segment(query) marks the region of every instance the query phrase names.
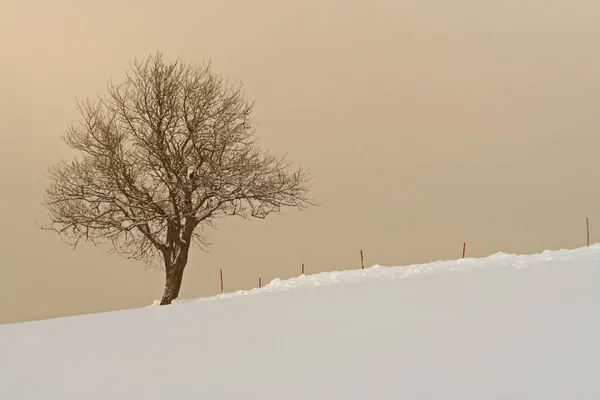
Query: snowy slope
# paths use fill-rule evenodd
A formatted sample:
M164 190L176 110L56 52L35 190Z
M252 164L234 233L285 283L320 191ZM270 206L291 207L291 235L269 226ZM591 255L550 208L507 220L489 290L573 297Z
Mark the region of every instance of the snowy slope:
M158 307L0 326L0 399L130 399L217 399L507 399L600 399L600 245L587 248L557 251L528 256L499 254L483 259L470 259L391 268L377 266L361 271L334 272L274 282L262 289Z

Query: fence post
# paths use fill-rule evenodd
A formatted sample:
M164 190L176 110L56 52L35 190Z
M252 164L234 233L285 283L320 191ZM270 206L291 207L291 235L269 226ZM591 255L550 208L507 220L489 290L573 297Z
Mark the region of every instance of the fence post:
M225 293L224 292L223 274L223 273L222 269L220 269L220 278L221 290L221 294Z
M302 264L301 271L301 275L304 275L305 273L305 266L303 262Z
M259 288L263 287L262 286L262 281L260 276L258 279Z
M463 244L462 258L465 258L466 250L466 242L464 243Z
M361 262L361 269L364 270L364 263L363 250L360 250Z
M586 217L586 223L587 241L587 245L589 248L590 244L590 236L589 223L589 219L590 218Z

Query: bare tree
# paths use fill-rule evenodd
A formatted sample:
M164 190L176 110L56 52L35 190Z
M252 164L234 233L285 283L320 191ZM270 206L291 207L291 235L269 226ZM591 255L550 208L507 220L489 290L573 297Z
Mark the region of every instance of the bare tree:
M68 128L64 137L66 143L81 154L72 161L60 163L50 169L50 183L47 189L44 203L49 212L51 223L43 228L58 232L75 247L82 240L98 243L111 243L115 252L165 269L166 283L161 305L169 304L178 297L192 242L203 248L208 244L206 229L219 217L237 215L246 218L263 218L286 207L302 209L313 204L308 195L310 178L307 171L301 168L293 169L287 159L275 157L258 148L251 119L253 104L245 100L241 86L230 85L219 75L212 72L209 64L194 65L178 61L166 63L159 52L144 60L132 62L122 85L108 84L108 96L78 103L80 120Z

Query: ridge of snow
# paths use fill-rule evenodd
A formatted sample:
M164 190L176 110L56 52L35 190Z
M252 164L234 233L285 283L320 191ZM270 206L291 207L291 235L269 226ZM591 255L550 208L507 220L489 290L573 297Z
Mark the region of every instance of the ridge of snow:
M319 286L326 286L344 283L356 283L368 280L405 279L421 274L444 273L456 271L466 271L477 268L492 268L503 267L524 268L532 264L536 264L563 260L575 257L587 257L591 255L594 260L600 260L600 242L586 247L570 249L546 250L540 253L528 254L517 254L502 252L497 252L485 257L469 257L451 260L440 260L426 263L397 266L387 266L376 264L364 269L319 272L314 274L296 276L287 279L275 278L261 288L256 288L245 290L239 290L211 296L188 299L177 299L171 304L177 304L228 299L236 297L286 291ZM160 305L160 300L155 300L149 307L155 307Z

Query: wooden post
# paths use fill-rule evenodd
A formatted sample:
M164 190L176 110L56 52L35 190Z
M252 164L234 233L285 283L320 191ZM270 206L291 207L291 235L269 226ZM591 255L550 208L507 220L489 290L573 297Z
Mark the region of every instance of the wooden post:
M301 271L301 275L304 275L305 273L305 267L303 262L302 264Z
M364 261L363 252L364 251L360 250L361 262L361 269L364 270Z
M225 293L224 292L223 274L223 273L222 269L220 269L220 278L221 290L221 294Z
M463 245L462 258L465 258L466 250L466 241Z
M586 224L587 240L587 246L590 246L590 238L589 223L589 219L590 218L586 217Z
M260 289L262 286L262 282L261 277L258 278L258 283Z

